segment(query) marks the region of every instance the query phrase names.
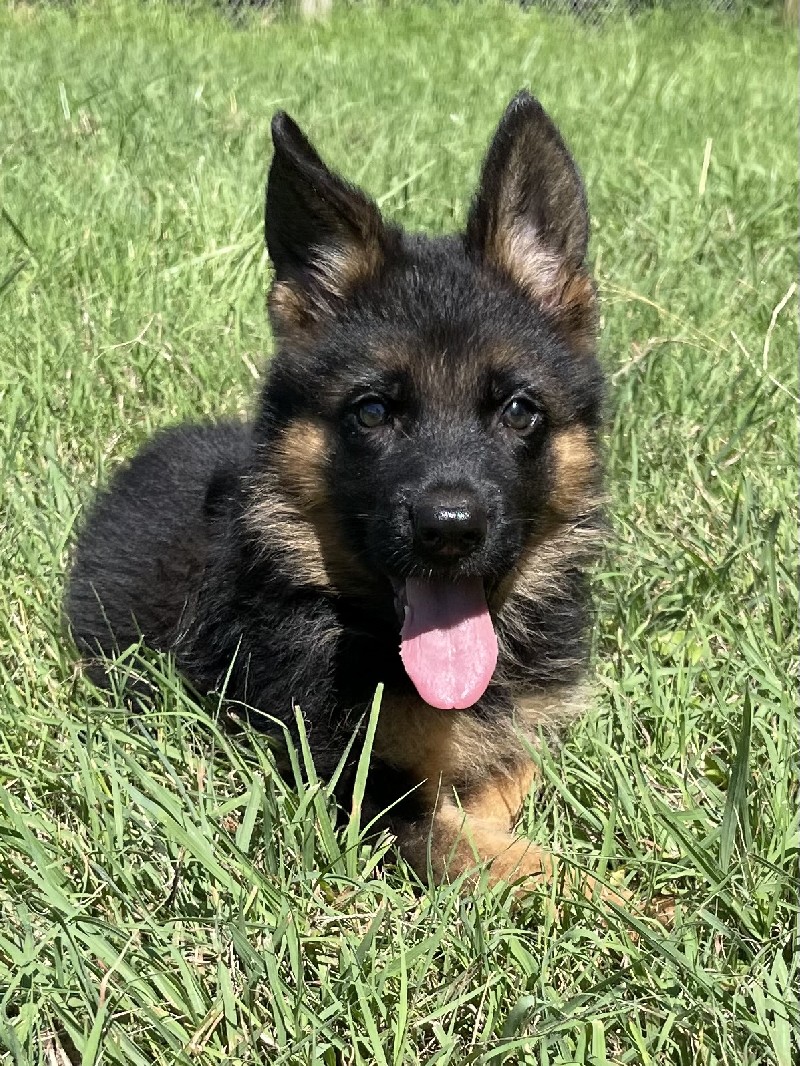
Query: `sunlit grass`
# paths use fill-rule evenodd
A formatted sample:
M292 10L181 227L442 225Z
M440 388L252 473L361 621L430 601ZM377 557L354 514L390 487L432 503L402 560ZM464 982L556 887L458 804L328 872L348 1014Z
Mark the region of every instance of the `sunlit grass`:
M796 1055L797 777L797 297L796 37L775 21L652 17L592 28L499 5L368 6L318 26L262 17L234 25L218 14L170 6L81 4L67 8L14 6L0 16L0 486L0 902L0 1036L13 1063L159 1063L435 1063L788 1065ZM92 489L156 427L178 420L250 411L271 343L262 306L268 271L260 237L270 114L280 106L297 116L332 162L369 189L392 217L413 228L444 231L463 220L482 150L507 98L528 84L560 122L587 177L594 222L592 249L604 305L603 357L612 382L608 445L613 541L597 577L596 700L561 750L541 753L541 781L523 820L528 834L631 888L638 903L659 891L679 901L670 931L601 902L562 905L559 924L546 894L515 906L502 890L428 889L398 861L387 839L364 840L355 821L337 826L332 800L297 752L298 775L278 776L263 738L226 735L184 690L168 662L147 660L162 696L153 712L131 719L118 698L95 692L78 671L58 613L73 528Z

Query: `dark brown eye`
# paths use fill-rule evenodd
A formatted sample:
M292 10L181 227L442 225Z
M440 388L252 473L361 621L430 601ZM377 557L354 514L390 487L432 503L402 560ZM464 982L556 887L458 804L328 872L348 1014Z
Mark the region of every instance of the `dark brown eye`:
M526 397L514 397L505 407L502 412L501 419L504 426L522 435L527 435L540 425L542 416L535 406Z
M358 405L356 412L356 416L360 424L364 427L369 429L376 428L386 423L389 418L388 408L384 402L374 397L369 397L362 400Z

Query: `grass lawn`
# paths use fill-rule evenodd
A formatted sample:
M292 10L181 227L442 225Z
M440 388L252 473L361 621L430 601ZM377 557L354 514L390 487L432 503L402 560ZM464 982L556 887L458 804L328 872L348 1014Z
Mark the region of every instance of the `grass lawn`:
M180 6L80 4L61 7L13 5L0 14L0 1040L7 1063L446 1064L791 1064L797 1054L797 599L797 37L775 20L646 16L592 30L571 19L495 5L364 6L319 25L258 18L248 25ZM280 106L299 118L332 162L369 189L394 219L435 232L462 222L483 149L508 97L529 85L560 122L586 174L594 222L592 249L604 306L603 356L612 383L608 443L613 541L597 576L596 699L561 751L542 753L541 782L526 811L524 831L645 899L659 891L678 899L670 930L601 902L565 906L557 924L546 891L517 906L502 891L420 887L385 841L363 845L356 823L335 831L325 788L281 783L262 738L230 739L186 693L166 662L151 661L164 695L157 712L135 720L81 677L58 615L70 540L90 492L155 428L181 419L249 411L271 340L265 319L261 208L272 112Z

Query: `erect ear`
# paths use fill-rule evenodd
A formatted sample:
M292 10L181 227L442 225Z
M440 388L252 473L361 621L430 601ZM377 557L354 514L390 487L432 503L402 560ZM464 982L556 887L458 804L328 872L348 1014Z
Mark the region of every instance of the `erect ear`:
M556 127L538 102L524 90L515 96L506 109L485 158L478 190L467 222L466 241L468 253L518 285L547 315L559 332L579 351L593 347L597 316L595 287L584 262L587 249L589 224L585 191L580 175Z
M267 182L265 209L265 237L268 251L275 269L275 281L270 296L270 306L276 326L282 330L302 328L311 325L345 299L358 284L377 273L382 263L386 232L377 206L358 189L342 180L328 168L292 119L282 111L272 119L273 158Z

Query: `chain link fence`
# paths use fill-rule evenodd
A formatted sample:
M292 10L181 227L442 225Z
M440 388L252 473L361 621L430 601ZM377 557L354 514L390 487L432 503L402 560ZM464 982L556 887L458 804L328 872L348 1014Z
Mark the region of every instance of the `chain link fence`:
M633 15L657 8L690 10L732 15L749 9L758 9L782 12L789 22L797 22L798 0L515 0L525 9L538 9L570 14L590 23L599 24L611 15ZM243 10L255 8L293 8L306 16L325 15L338 3L345 3L349 0L221 0L234 10ZM358 0L348 1L357 4Z
M591 22L599 22L612 14L632 15L654 9L679 9L701 13L735 14L756 9L781 14L789 24L798 23L798 0L518 0L525 9L539 8L555 12L566 12Z
M751 8L780 10L785 6L785 0L692 0L691 4L684 0L522 0L522 6L528 9L539 8L556 12L569 13L592 22L598 22L613 14L634 14L656 8L673 8L680 7L685 10L690 7L700 12L713 12L725 14L732 14Z

